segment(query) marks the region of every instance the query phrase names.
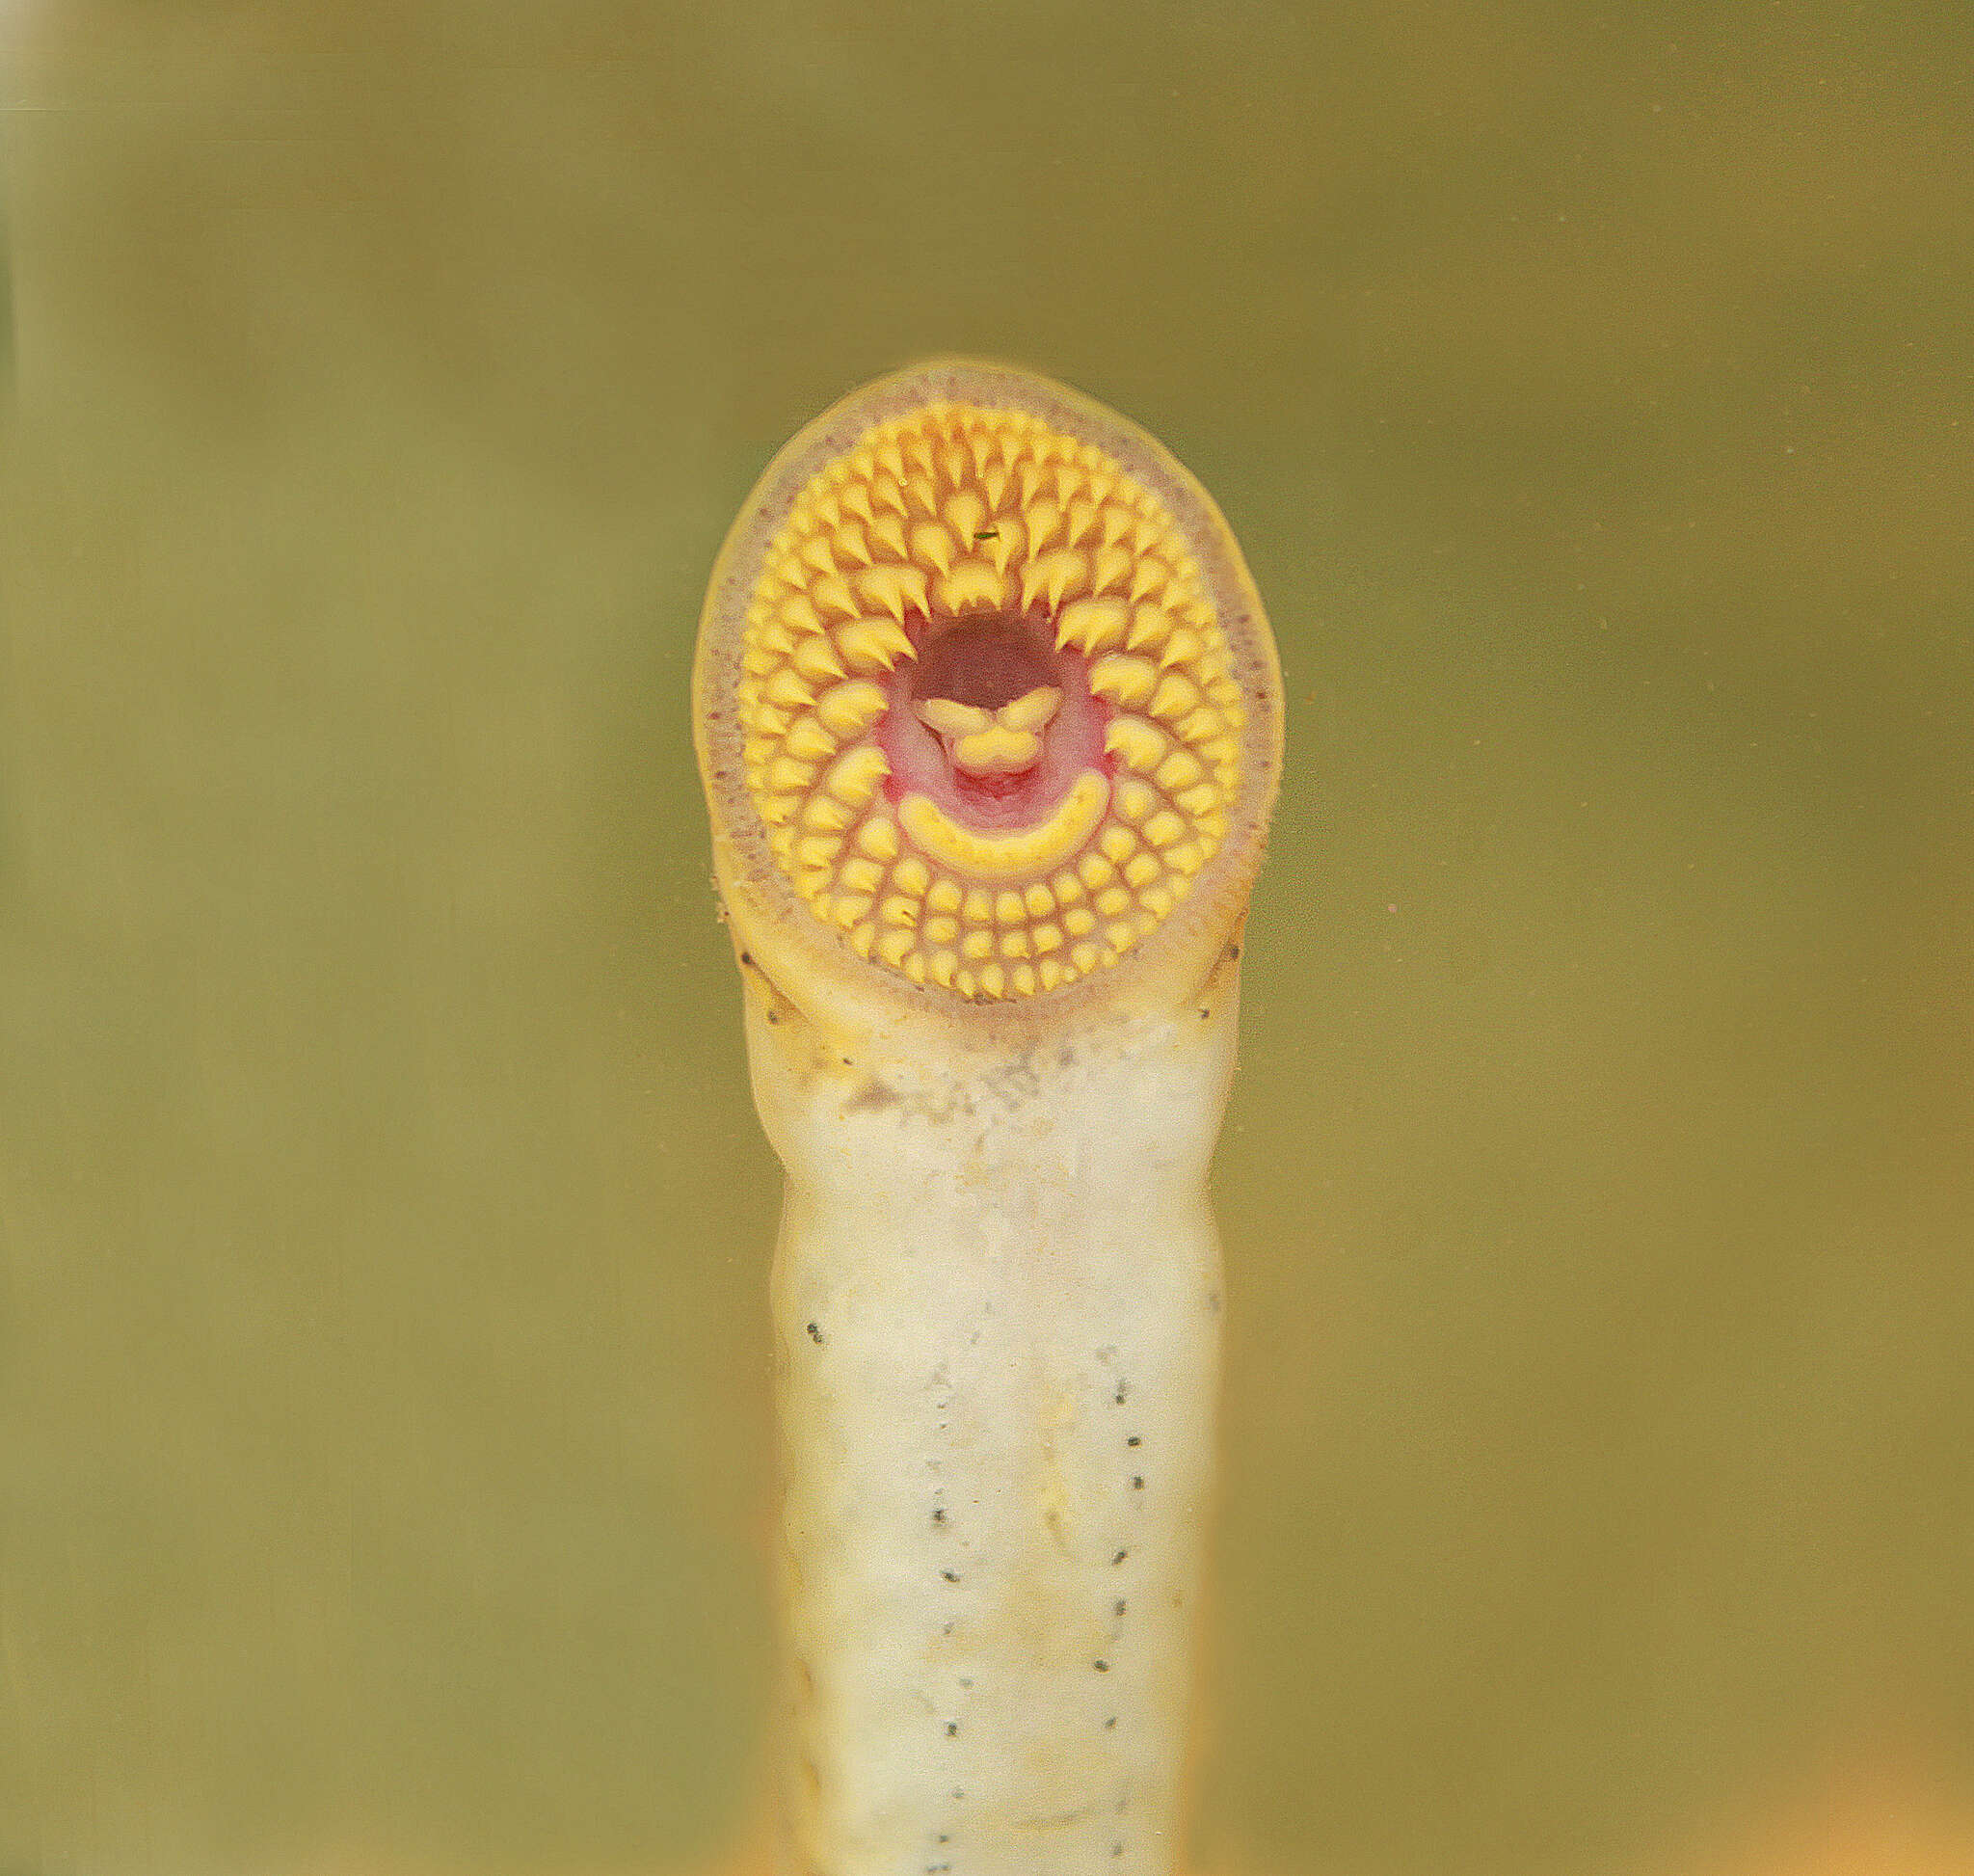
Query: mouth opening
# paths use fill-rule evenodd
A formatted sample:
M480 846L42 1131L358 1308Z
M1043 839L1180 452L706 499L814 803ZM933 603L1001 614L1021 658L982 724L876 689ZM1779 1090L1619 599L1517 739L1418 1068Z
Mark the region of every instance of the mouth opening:
M888 709L874 734L892 767L884 791L894 804L913 792L926 795L959 824L985 833L1035 826L1048 818L1084 770L1109 773L1112 764L1103 745L1107 706L1089 688L1089 660L1075 649L1055 647L1053 618L1039 610L1027 613L982 613L905 622L918 656L899 663L888 687Z

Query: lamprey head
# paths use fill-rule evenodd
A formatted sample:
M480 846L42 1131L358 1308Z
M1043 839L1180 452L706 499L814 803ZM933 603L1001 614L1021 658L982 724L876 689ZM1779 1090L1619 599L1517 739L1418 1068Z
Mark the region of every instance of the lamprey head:
M716 569L703 617L695 679L696 731L723 895L744 952L787 991L823 979L880 1003L900 998L947 1010L1108 996L1125 964L1187 968L1211 959L1241 918L1275 791L1281 744L1280 680L1269 629L1238 549L1213 501L1156 442L1116 415L1052 382L1007 367L946 361L877 381L833 408L782 450L734 524Z

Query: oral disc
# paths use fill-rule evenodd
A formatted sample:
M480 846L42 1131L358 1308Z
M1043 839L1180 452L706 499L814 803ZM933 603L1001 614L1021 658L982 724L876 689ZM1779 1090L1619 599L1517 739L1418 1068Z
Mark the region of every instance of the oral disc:
M1168 919L1226 840L1242 787L1244 703L1227 635L1193 550L1162 499L1112 454L1028 411L944 398L867 426L813 472L766 545L746 606L736 703L744 781L776 864L811 913L859 956L912 982L981 1002L1046 994L1113 966Z

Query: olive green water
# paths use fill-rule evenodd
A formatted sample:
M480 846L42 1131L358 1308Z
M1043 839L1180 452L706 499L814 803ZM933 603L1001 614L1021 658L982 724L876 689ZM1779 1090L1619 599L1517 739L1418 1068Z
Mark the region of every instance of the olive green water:
M1007 356L1068 378L1160 433L1221 497L1273 610L1291 692L1289 780L1251 927L1244 1059L1217 1178L1233 1275L1226 1464L1197 1853L1215 1867L1346 1876L1658 1869L1765 1797L1894 1762L1949 1791L1974 1768L1974 760L1969 215L1974 37L1962 5L1622 8L1511 0L1322 7L253 5L11 7L5 198L12 291L0 636L0 1871L667 1869L711 1860L748 1819L767 1675L765 1266L776 1177L747 1104L732 960L714 922L685 705L695 609L725 522L778 442L853 383L933 349Z

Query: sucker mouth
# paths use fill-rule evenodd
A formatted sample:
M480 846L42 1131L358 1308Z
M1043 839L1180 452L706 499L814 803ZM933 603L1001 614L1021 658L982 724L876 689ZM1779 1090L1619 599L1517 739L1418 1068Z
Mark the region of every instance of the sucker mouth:
M746 614L738 705L747 789L765 825L770 850L801 899L859 955L923 985L984 1001L1049 992L1113 964L1168 917L1223 841L1241 783L1242 692L1195 558L1161 501L1107 454L1022 411L938 401L870 428L808 480L767 548Z

